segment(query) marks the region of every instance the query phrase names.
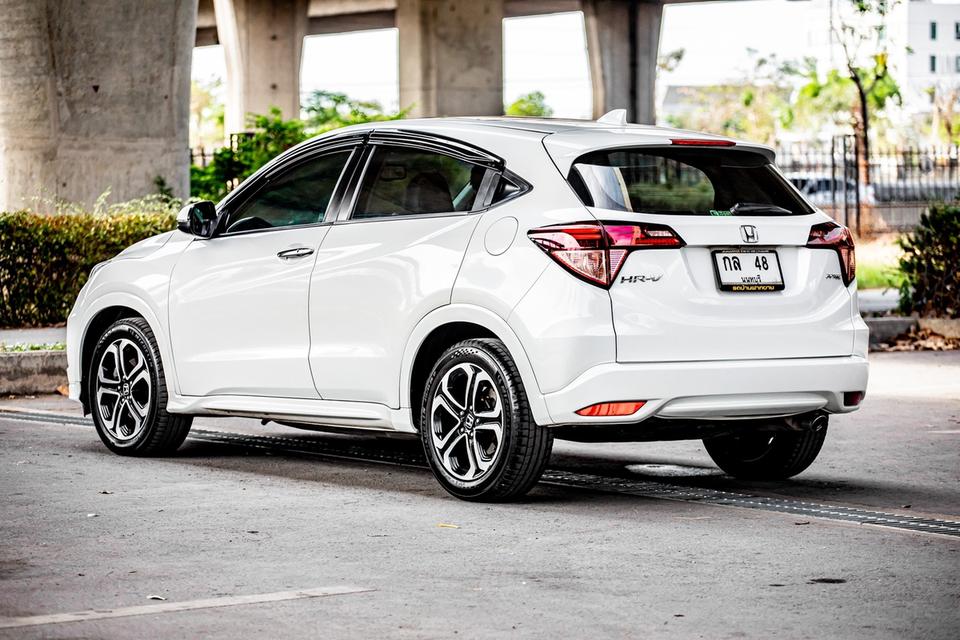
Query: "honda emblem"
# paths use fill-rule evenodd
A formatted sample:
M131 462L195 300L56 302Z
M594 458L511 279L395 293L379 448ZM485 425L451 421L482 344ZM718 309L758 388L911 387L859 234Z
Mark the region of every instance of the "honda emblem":
M741 225L741 235L744 242L749 243L758 243L758 237L756 227L752 225Z

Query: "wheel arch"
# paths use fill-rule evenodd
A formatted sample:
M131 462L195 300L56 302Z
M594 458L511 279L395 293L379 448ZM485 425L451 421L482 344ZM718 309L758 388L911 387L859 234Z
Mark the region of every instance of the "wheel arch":
M526 391L534 419L538 425L547 425L553 422L543 398L531 364L517 336L504 320L489 310L472 305L456 304L445 306L435 310L423 318L414 329L407 342L403 357L399 392L401 409L407 409L414 429L418 424L418 418L416 414L427 378L437 357L447 348L460 341L472 338L494 338L503 342L515 363Z
M95 347L104 330L113 323L123 318L138 317L146 321L153 331L158 344L165 375L172 389L176 388L172 373L172 367L167 366L172 360L162 325L155 311L143 300L133 295L122 293L113 293L102 297L88 307L86 313L87 319L83 324L83 328L80 338L80 347L77 353L77 378L79 382L79 398L85 414L89 412L89 399L87 393L87 377Z

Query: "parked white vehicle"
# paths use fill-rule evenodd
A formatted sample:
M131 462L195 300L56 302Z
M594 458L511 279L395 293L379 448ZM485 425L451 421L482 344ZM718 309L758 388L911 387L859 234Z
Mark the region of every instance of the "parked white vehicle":
M504 500L525 494L547 465L554 437L584 440L701 439L718 466L740 478L786 478L812 463L825 438L828 415L856 410L867 386L867 329L858 312L853 244L848 231L808 204L774 166L770 148L708 135L612 122L473 118L395 121L350 127L312 139L278 156L217 205L205 201L183 208L177 230L142 241L94 269L68 320L69 394L91 412L100 438L116 454L170 454L184 441L194 416L250 416L290 425L418 434L440 484L460 499Z

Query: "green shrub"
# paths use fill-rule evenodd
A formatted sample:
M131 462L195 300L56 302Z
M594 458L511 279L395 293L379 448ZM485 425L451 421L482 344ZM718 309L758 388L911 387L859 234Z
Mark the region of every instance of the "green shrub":
M904 253L900 261L900 268L904 276L904 281L901 287L901 309L908 313L915 312L927 316L960 318L960 205L933 205L929 212L923 215L917 228L899 241Z
M110 206L101 206L98 213L80 213L75 206L59 203L54 208L56 212L48 215L24 211L0 214L0 326L42 326L64 322L93 265L112 257L128 246L142 239L174 228L176 224L175 211L179 203L168 198L152 197L146 199ZM129 212L138 205L144 212Z

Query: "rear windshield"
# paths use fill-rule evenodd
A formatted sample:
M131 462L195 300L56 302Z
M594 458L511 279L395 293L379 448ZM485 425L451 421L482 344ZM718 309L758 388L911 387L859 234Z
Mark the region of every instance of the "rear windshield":
M571 185L586 205L619 211L681 215L796 215L812 213L813 209L805 203L778 171L759 153L726 149L675 149L644 148L597 151L580 157L574 164L569 177Z

